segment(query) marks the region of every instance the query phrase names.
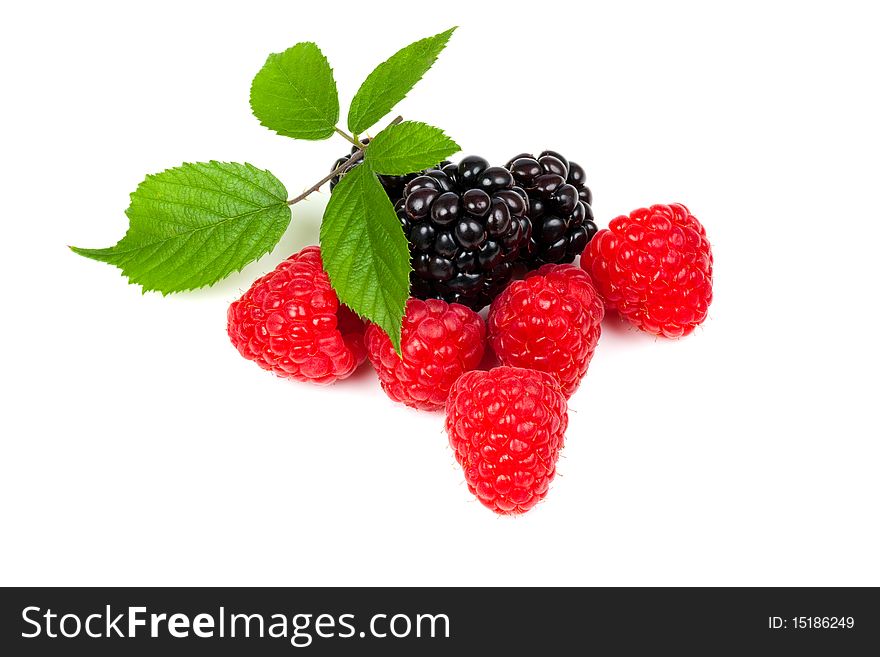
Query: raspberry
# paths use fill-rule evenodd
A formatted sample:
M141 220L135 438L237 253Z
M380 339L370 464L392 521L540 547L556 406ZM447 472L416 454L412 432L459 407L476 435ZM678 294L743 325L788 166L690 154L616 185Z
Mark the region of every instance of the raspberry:
M549 375L533 370L502 366L488 371L473 371L463 374L453 386L447 404L446 428L456 459L463 469L468 488L482 504L499 514L506 515L525 513L545 497L554 475L568 420L566 400L557 382Z
M489 343L502 364L539 370L555 376L567 397L575 391L586 372L600 336L604 307L587 273L573 265L560 265L548 264L528 274L524 280L513 282L491 305L488 318Z
M350 376L367 357L363 342L364 324L353 312L340 303L322 266L320 251L317 246L310 246L288 258L273 271L257 280L241 298L231 304L228 310L228 334L233 344L245 358L282 377L322 384L328 384Z
M413 296L420 298L438 298L479 310L490 302L512 278L514 263L527 243L531 232L531 223L528 218L528 200L524 191L515 186L512 174L502 167L492 167L481 157L467 156L458 163L444 166L442 170L431 170L409 182L406 187L403 198L396 206L400 220L409 241L412 261L411 288Z
M378 373L382 387L391 399L419 409L432 410L443 408L452 385L462 373L475 368L480 364L485 349L485 323L475 312L464 306L433 299L428 300L408 299L402 330L402 358L395 352L390 340L383 330L372 324L367 327L365 340L370 360Z
M395 203L402 198L406 184L415 178L425 173L424 171L399 176L389 175L377 175L392 203ZM348 156L341 157L335 161L331 171L334 171L346 162L353 155L359 150L357 146L353 146ZM330 188L331 192L340 181L345 172L341 174L335 175L330 181ZM450 163L444 160L437 165L437 169ZM367 138L360 140L364 145L368 144L370 140ZM358 166L359 162L351 166ZM346 172L352 168L349 167Z
M505 165L510 170L519 186L525 190L529 198L529 215L532 225L532 237L523 257L530 270L547 263L570 263L579 255L598 230L591 210L592 194L585 181L586 175L582 167L554 151L544 151L536 158L529 154L520 154Z
M683 204L653 206L636 210L628 216L619 216L610 222L609 228L599 231L583 253L581 266L590 273L608 308L614 309L638 328L652 334L675 338L689 334L706 319L712 296L713 255L704 228Z

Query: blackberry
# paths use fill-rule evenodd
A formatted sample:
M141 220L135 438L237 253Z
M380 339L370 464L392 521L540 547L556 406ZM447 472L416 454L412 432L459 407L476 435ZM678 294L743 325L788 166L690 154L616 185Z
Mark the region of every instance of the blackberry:
M548 263L570 263L581 253L597 231L591 206L592 193L585 183L585 173L582 167L554 151L544 151L536 158L530 154L521 154L512 159L506 166L513 176L517 184L525 190L529 199L529 217L532 223L532 236L522 258L529 270Z
M467 156L457 164L446 164L440 169L430 170L408 182L403 197L395 206L409 243L412 261L411 295L420 298L438 298L480 310L502 291L511 278L516 261L531 236L531 225L528 215L528 198L526 192L516 186L512 174L503 167L492 166L482 157Z
M392 203L395 203L402 198L406 184L425 172L423 171L400 176L388 175L377 175L381 183ZM353 146L349 155L340 158L335 161L331 171L335 170L345 163L348 159L358 151L358 147ZM332 191L339 182L344 174L344 172L331 178L330 183L330 191ZM449 164L449 161L443 161L437 165L437 168ZM368 138L361 140L364 145L368 144L370 140ZM359 162L351 166L358 166Z

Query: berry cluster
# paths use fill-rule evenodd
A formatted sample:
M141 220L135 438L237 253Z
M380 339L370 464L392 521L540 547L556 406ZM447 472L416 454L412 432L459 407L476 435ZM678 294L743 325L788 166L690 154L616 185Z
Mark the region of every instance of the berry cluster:
M536 158L523 154L504 167L491 167L484 158L470 157L407 178L395 207L410 244L413 262L412 291L402 324L400 355L380 327L364 323L339 302L324 271L318 247L308 247L259 280L228 310L228 334L242 355L280 376L327 384L347 377L368 357L386 394L393 400L421 410L445 410L448 441L470 491L480 503L502 516L525 513L545 498L555 474L568 423L568 402L586 375L598 343L606 309L612 309L643 331L668 337L684 336L705 320L712 297L712 253L702 225L682 204L657 205L611 220L609 228L596 232L582 168L549 150ZM500 365L482 370L487 346ZM516 264L529 269L521 280L512 280ZM491 301L487 321L475 312ZM568 264L582 250L580 266Z
M706 319L712 298L713 255L704 228L683 204L656 205L614 218L607 229L597 230L584 168L555 151L517 155L504 166L493 166L483 157L471 156L404 175L377 175L392 205L375 192L374 170L406 172L459 149L439 128L397 117L380 133L387 136L385 151L357 135L388 113L432 64L455 27L402 49L370 74L353 100L345 132L338 126L338 93L329 64L313 42L303 42L270 57L252 81L251 109L263 125L287 137L320 141L336 132L356 146L319 182L291 200L275 175L250 165L216 161L187 164L148 177L131 196L129 233L108 249L73 249L78 254L118 266L133 284L167 293L208 286L272 249L289 223L289 208L329 181L331 192L347 175L353 203L344 195L325 210L322 237L337 290L361 313L386 328L371 324L342 303L324 267L320 247L308 246L259 279L227 309L227 333L242 357L279 376L323 385L346 379L368 358L388 398L419 410L445 410L447 439L472 494L484 505L502 516L527 512L544 499L553 480L568 425L568 403L588 373L608 309L648 333L675 339L690 333ZM173 248L153 249L158 235L178 240ZM408 243L408 252L394 248L401 243L391 206ZM390 220L393 240L368 229L387 227L382 220ZM485 370L487 348L499 365ZM409 299L399 298L409 270ZM204 230L199 241L189 240L193 227ZM383 332L400 327L400 336Z
M430 170L410 181L405 187L403 197L395 206L410 246L412 260L411 293L418 298L436 298L465 305L476 310L481 309L503 290L513 275L515 261L530 238L531 224L528 218L528 204L525 191L515 186L512 174L502 167L494 167L481 157L464 157L458 164L447 164L442 169Z
M597 231L591 207L592 195L586 184L586 175L582 167L554 151L544 151L536 158L529 154L521 154L512 159L506 166L512 173L518 185L525 189L529 198L529 217L532 223L532 236L523 259L533 267L549 263L570 263L581 253Z

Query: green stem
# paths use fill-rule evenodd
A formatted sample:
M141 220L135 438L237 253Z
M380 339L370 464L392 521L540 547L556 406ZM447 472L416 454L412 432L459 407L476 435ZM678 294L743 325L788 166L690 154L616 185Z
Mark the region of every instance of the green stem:
M346 133L338 128L334 130L358 148L356 152L342 164L316 183L299 195L287 201L287 205L291 206L305 199L312 193L317 191L334 177L343 173L356 163L363 159L366 145ZM403 116L398 116L388 124L389 126L398 124L403 121Z
M355 137L336 127L334 131L359 149L363 149L365 146Z

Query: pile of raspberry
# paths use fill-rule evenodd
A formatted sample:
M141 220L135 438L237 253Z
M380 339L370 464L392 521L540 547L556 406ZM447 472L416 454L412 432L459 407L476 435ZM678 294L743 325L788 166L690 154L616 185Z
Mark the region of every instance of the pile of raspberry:
M228 335L242 356L281 377L327 385L349 377L367 359L375 369L381 386L391 400L424 411L444 411L449 444L470 491L479 502L501 516L526 513L544 499L553 481L568 422L568 402L586 376L600 337L602 320L610 310L641 331L671 339L688 335L706 319L712 296L713 255L703 226L683 204L655 205L614 218L605 229L598 230L593 223L583 169L552 151L535 158L524 154L511 161L513 180L525 186L511 188L510 209L523 222L542 222L537 232L522 223L522 254L513 254L525 266L493 295L485 319L472 306L441 298L410 298L406 306L399 355L382 329L362 320L339 301L324 270L318 246L307 247L255 282L228 310ZM406 194L426 189L424 182L409 182L399 206L406 206ZM488 167L472 157L463 161L481 175ZM453 180L466 166L446 165L446 176ZM570 264L573 248L584 246L578 264ZM444 180L438 173L427 173L433 181Z

